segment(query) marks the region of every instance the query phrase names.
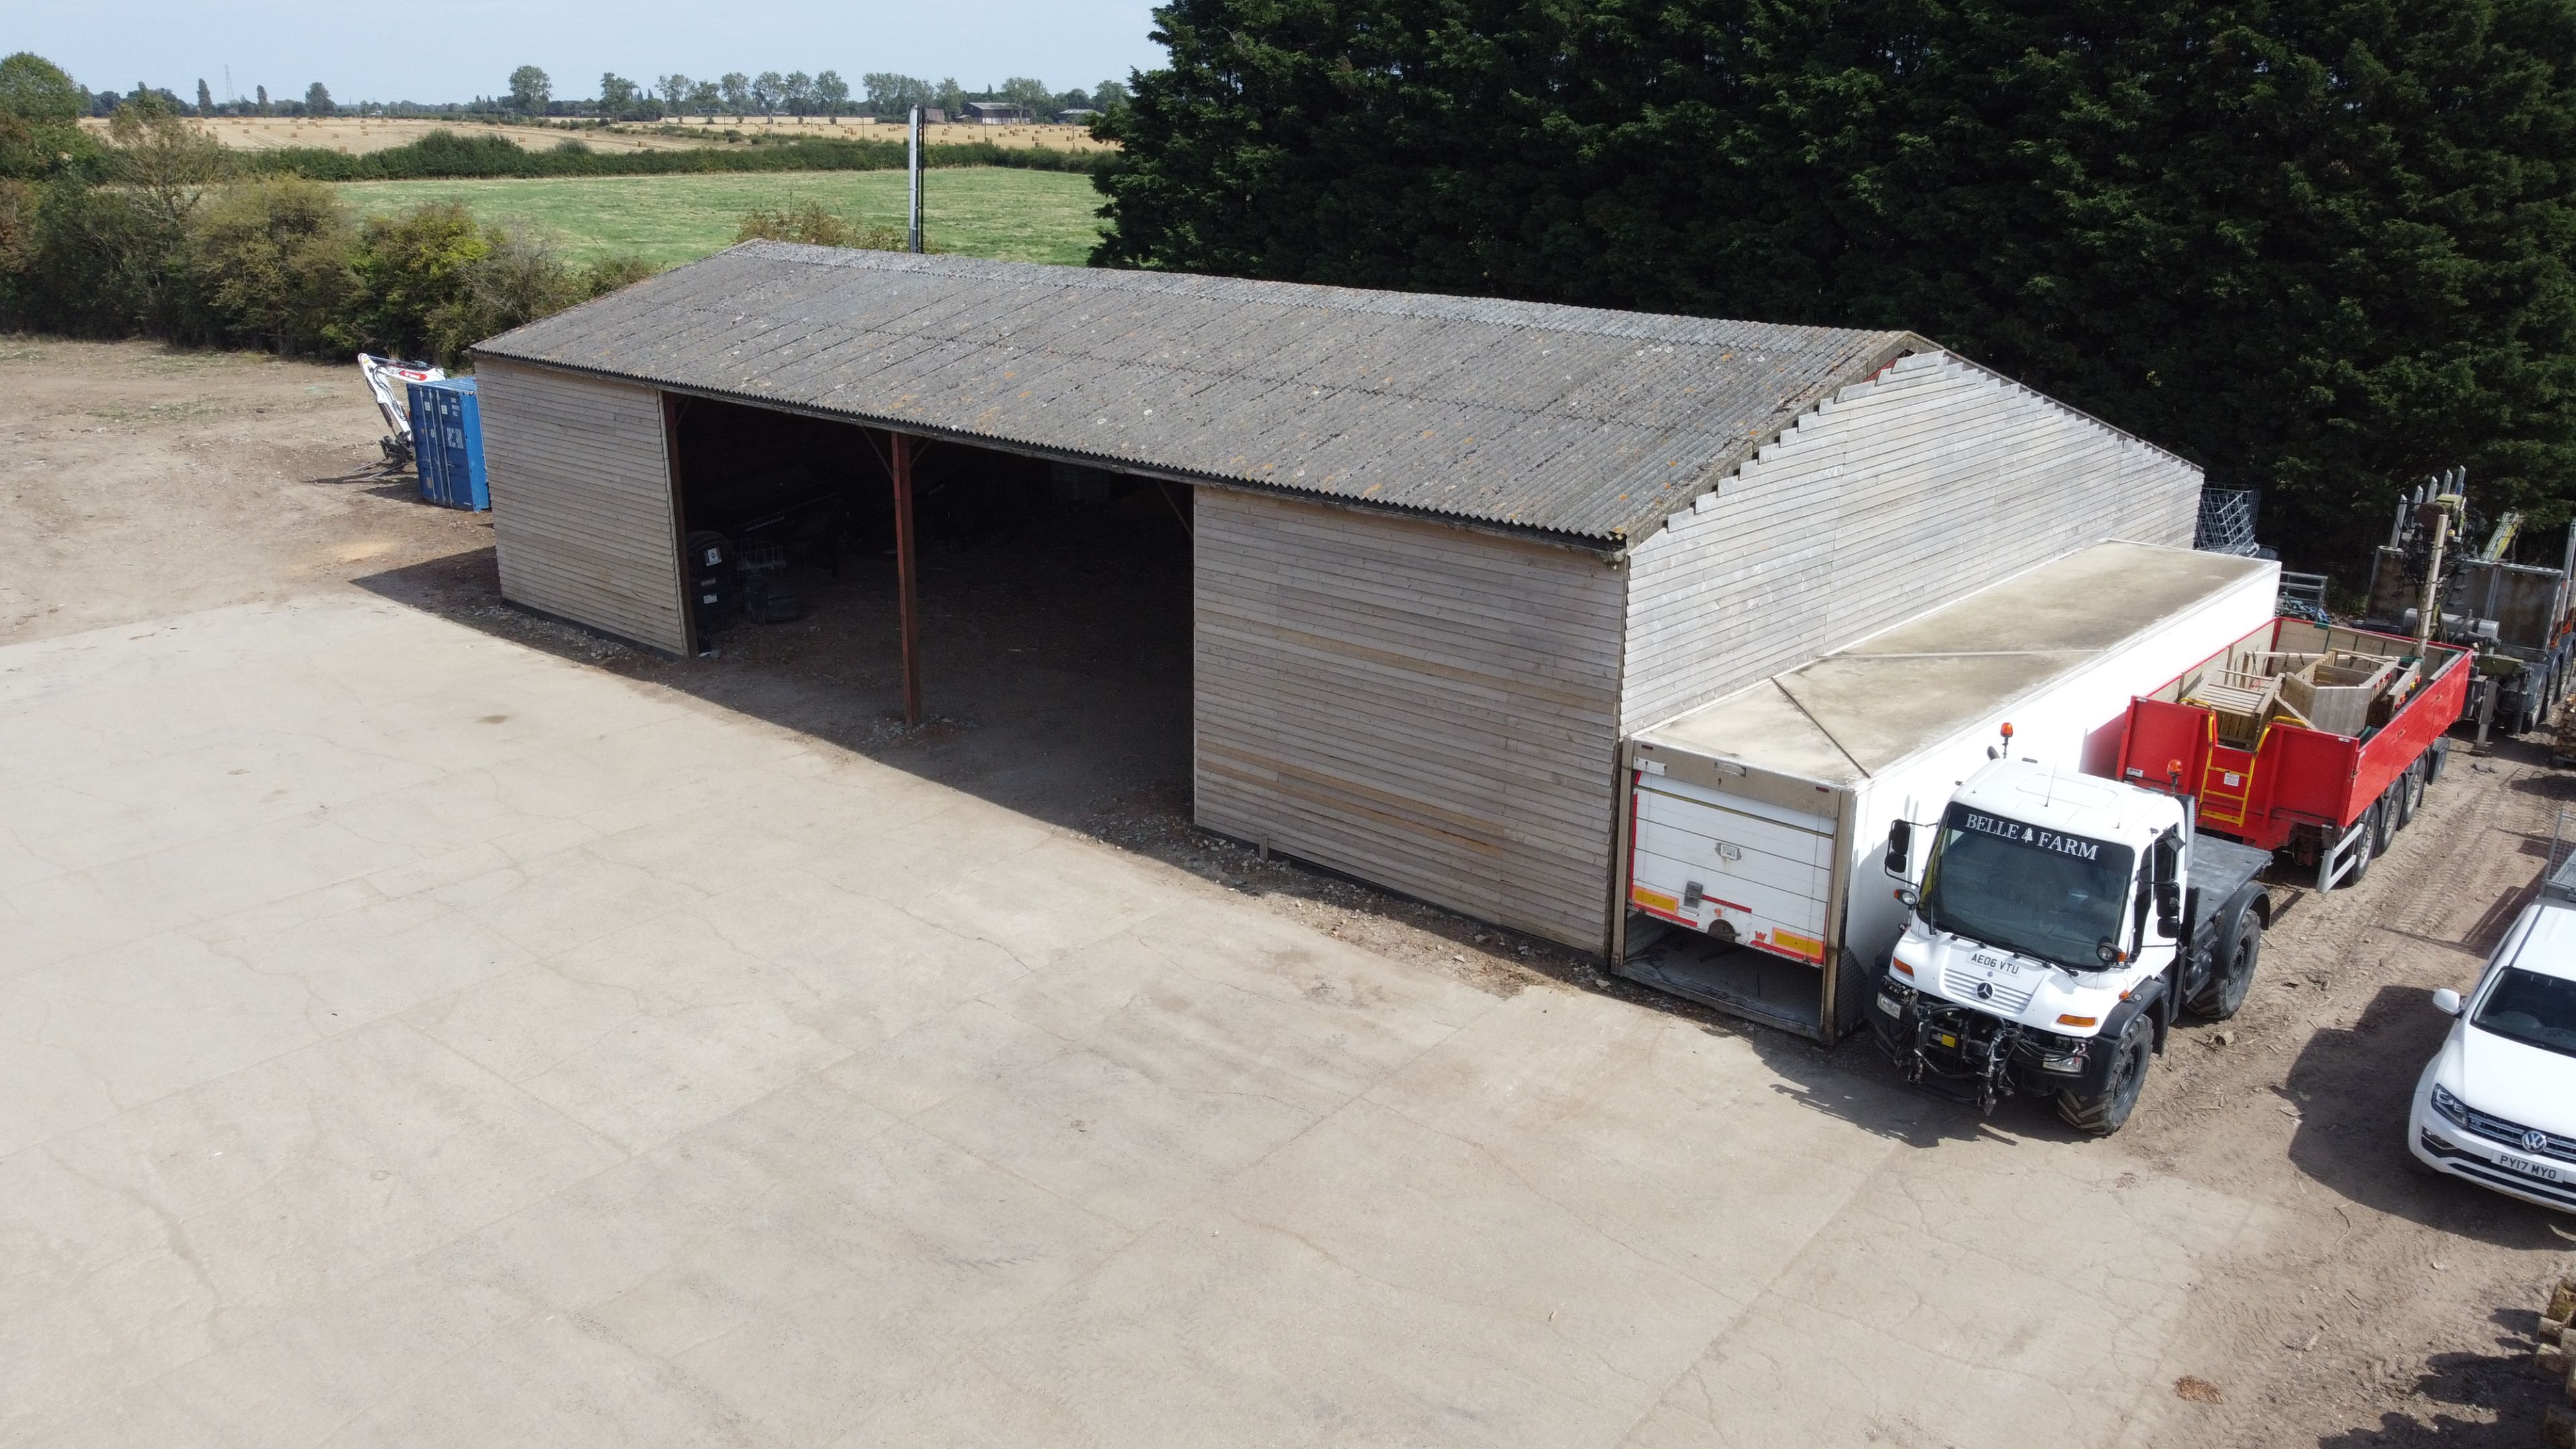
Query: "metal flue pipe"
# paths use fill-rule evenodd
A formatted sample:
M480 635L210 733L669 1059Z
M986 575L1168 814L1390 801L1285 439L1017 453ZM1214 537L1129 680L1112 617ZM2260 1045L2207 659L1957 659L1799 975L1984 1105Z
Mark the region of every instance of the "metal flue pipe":
M923 108L917 105L911 108L908 136L908 217L907 240L909 252L916 254L924 252L923 227Z

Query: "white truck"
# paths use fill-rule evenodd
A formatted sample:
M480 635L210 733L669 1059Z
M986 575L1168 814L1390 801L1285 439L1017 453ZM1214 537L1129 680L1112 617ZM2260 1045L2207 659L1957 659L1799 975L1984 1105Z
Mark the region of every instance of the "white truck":
M1988 1111L2017 1091L2051 1098L2067 1123L2095 1135L2115 1132L2128 1120L2152 1061L2180 1013L2218 1021L2238 1012L2254 975L2273 904L2255 877L2273 863L2271 852L2194 831L2188 796L2107 780L2007 754L1976 772L1948 800L1936 822L1918 888L1899 887L1908 917L1870 1001L1869 1022L1878 1041L1913 1083L1947 1089ZM1906 879L1914 853L1913 823L1894 824L1882 867Z
M1830 1043L1862 1025L1877 981L1909 918L1880 867L1893 824L1940 821L1950 798L2010 728L2014 755L2106 777L2115 775L2132 698L2162 693L2273 619L2278 566L2266 560L2108 541L2028 571L1635 734L1627 745L1611 964L1625 977ZM1927 833L1904 832L1915 865Z

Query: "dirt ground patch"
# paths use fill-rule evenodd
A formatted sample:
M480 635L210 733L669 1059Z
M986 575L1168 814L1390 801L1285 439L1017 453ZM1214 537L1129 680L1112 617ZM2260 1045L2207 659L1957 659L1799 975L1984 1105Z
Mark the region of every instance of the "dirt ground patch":
M414 505L403 486L332 481L370 462L383 427L354 366L322 366L241 354L179 352L139 343L100 344L0 335L0 558L0 642L15 642L220 604L289 597L366 571L489 544L485 519Z
M2287 1228L2262 1255L2203 1290L2186 1337L2208 1347L2201 1375L2225 1394L2209 1411L2209 1442L2248 1446L2313 1441L2326 1445L2529 1442L2555 1388L2531 1371L2528 1346L2549 1281L2576 1262L2576 1223L2451 1180L2417 1176L2404 1146L2403 1123L2418 1073L2451 1024L2426 1003L2433 987L2468 988L2511 920L2534 894L2560 808L2576 803L2576 778L2549 768L2538 736L2501 740L2481 759L2461 742L2425 810L2363 884L2323 895L2276 887L2288 911L2269 934L2253 1001L2234 1023L2181 1030L2149 1087L2150 1102L2118 1145L2195 1182L2280 1206Z
M1145 514L1121 520L1055 575L1029 573L1042 552L1008 538L942 546L924 563L933 722L909 731L897 719L889 570L877 559L803 582L815 609L805 622L730 635L714 660L662 660L500 604L484 519L421 507L402 487L331 482L371 461L378 424L352 369L116 345L0 338L0 643L236 602L359 588L631 678L665 684L1177 865L1345 941L1506 995L1549 979L1755 1041L1769 1060L1893 1081L1864 1040L1825 1052L1602 977L1587 959L1205 836L1187 824L1186 558ZM2424 1000L2434 986L2464 987L2537 880L2559 808L2576 803L2576 778L2548 770L2539 742L2504 739L2484 758L2461 746L2415 822L2362 885L2323 896L2286 886L2252 1001L2235 1022L2179 1029L2128 1132L2089 1149L2251 1204L2271 1225L2257 1248L2197 1284L2162 1443L2258 1446L2532 1442L2548 1388L2527 1367L2543 1285L2576 1267L2576 1222L2409 1170L2402 1135L2407 1094L2447 1024ZM2009 1102L1991 1122L1942 1106L1924 1150L2061 1134L2045 1107ZM2034 1241L2079 1253L2098 1225L2033 1222Z

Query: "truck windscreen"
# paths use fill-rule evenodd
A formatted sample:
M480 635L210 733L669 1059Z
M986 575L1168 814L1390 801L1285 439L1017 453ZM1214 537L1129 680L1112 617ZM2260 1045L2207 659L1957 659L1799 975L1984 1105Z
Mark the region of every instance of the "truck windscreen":
M2081 969L2092 969L2100 942L2119 942L2135 857L2128 847L2061 833L1954 804L1948 810L1927 867L1921 899L1923 916L1935 927L1997 947Z

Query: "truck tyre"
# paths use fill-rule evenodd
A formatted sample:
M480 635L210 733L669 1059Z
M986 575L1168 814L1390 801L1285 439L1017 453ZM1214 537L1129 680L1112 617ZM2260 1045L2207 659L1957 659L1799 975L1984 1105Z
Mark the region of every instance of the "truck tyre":
M2340 883L2345 886L2357 886L2363 882L2376 855L2379 831L2380 803L2374 802L2362 821L2353 848L2353 853L2349 860L2348 872Z
M2258 966L2263 924L2254 909L2240 910L2205 986L2186 1005L2195 1016L2210 1021L2224 1021L2236 1015L2244 1003Z
M2376 804L2375 816L2370 835L2373 856L2385 855L2393 843L2398 828L2399 802L2402 787L2393 782L2391 787Z
M2134 1013L2112 1048L2114 1054L2102 1093L2095 1097L2069 1092L2059 1093L2056 1104L2061 1118L2072 1127L2091 1135L2106 1136L2121 1130L2135 1108L2153 1059L2154 1023L2149 1012Z
M2420 758L2399 780L2397 793L2398 809L2398 827L2402 829L2410 825L2421 805L2426 789L2426 761Z
M2424 757L2425 781L2427 785L2438 781L2446 765L2449 746L2448 739L2440 739L2435 741Z

